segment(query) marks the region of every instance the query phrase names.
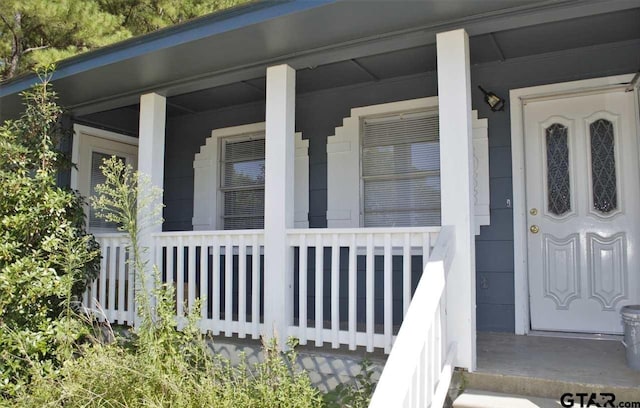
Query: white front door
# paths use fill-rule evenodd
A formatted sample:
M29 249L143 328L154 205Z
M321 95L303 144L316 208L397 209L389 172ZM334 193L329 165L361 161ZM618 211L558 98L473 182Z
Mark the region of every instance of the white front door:
M619 310L623 305L640 303L640 181L637 120L633 93L620 90L525 101L524 115L528 244L528 266L531 324L532 330L603 333L620 333L622 328Z

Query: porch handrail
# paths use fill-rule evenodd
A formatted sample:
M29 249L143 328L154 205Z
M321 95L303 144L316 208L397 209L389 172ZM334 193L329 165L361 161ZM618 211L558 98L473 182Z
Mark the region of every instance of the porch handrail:
M370 408L403 407L443 407L453 371L453 359L456 353L456 343L446 336L447 317L445 311L446 278L455 252L455 240L453 226L444 226L441 230L435 245L410 304L369 406Z
M334 349L346 344L350 350L356 350L358 346L365 347L369 353L380 347L388 354L395 339L394 324L407 312L412 294L412 260L416 255L428 259L441 227L399 227L395 228L342 228L320 229L287 229L288 244L298 250L297 325L293 318L294 310L289 311L290 316L287 335L297 337L303 346L312 340L318 348L329 342ZM375 287L382 286L381 297L376 297ZM400 290L393 291L394 279L400 286ZM393 258L401 262L395 271ZM382 313L376 311L378 303L382 303ZM358 270L358 263L364 266L364 270ZM309 286L308 279L315 279ZM330 279L325 280L327 271ZM325 298L326 291L330 295Z
M97 279L93 280L83 295L83 303L86 311L92 314L100 321L104 321L133 324L135 318L134 301L135 281L128 264L128 249L130 242L126 233L98 233L93 235L101 248L102 255L100 263L100 269Z
M193 309L198 298L201 303L201 317L199 325L202 332L210 331L214 336L223 333L228 337L234 334L243 339L248 335L257 340L263 331L260 319L261 309L264 301L260 292L260 260L264 245L264 230L244 230L186 231L152 233L154 262L162 274L163 281L175 287L176 297L176 312L179 328L184 323L188 312ZM238 262L234 268L234 257Z

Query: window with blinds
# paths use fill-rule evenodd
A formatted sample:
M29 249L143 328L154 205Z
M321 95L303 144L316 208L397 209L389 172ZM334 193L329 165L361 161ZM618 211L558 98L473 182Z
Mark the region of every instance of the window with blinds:
M93 151L91 155L90 195L90 197L94 197L98 195L95 188L98 184L102 184L107 180L100 168L105 160L109 159L111 155ZM95 215L95 211L92 206L89 206L89 229L102 232L111 231L116 232L118 225L112 222L106 222L103 218L99 218ZM125 163L126 159L124 157L116 156L117 159Z
M440 190L439 125L437 112L416 112L383 117L362 119L362 198L364 226L370 227L437 226L441 224Z
M239 138L226 139L222 141L221 173L221 190L223 194L223 225L225 230L246 229L259 229L264 228L264 193L265 171L265 140L263 134Z

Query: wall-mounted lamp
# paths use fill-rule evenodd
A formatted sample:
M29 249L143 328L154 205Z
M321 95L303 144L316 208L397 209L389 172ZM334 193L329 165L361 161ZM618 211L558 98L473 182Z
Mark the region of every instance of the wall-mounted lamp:
M485 101L493 112L500 111L504 110L505 105L505 101L494 93L492 92L488 92L480 86L477 87L485 94L484 99Z

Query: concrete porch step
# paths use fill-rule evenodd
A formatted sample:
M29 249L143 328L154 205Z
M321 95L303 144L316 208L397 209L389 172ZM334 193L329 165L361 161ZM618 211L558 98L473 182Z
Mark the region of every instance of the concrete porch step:
M481 390L487 392L491 392L534 397L550 398L558 400L565 392L574 394L581 393L613 393L618 401L635 401L640 400L640 384L636 386L617 385L597 383L581 382L570 380L551 379L525 375L521 376L482 372L464 373L465 384L468 389Z
M527 396L550 398L559 400L564 393L614 393L617 401L640 401L640 373L629 368L626 364L624 347L620 341L561 337L521 336L503 333L478 333L477 341L478 357L477 369L474 373L462 372L461 388Z
M468 389L455 400L452 406L455 408L556 408L561 406L558 400L536 397L528 397L519 395L498 393Z

